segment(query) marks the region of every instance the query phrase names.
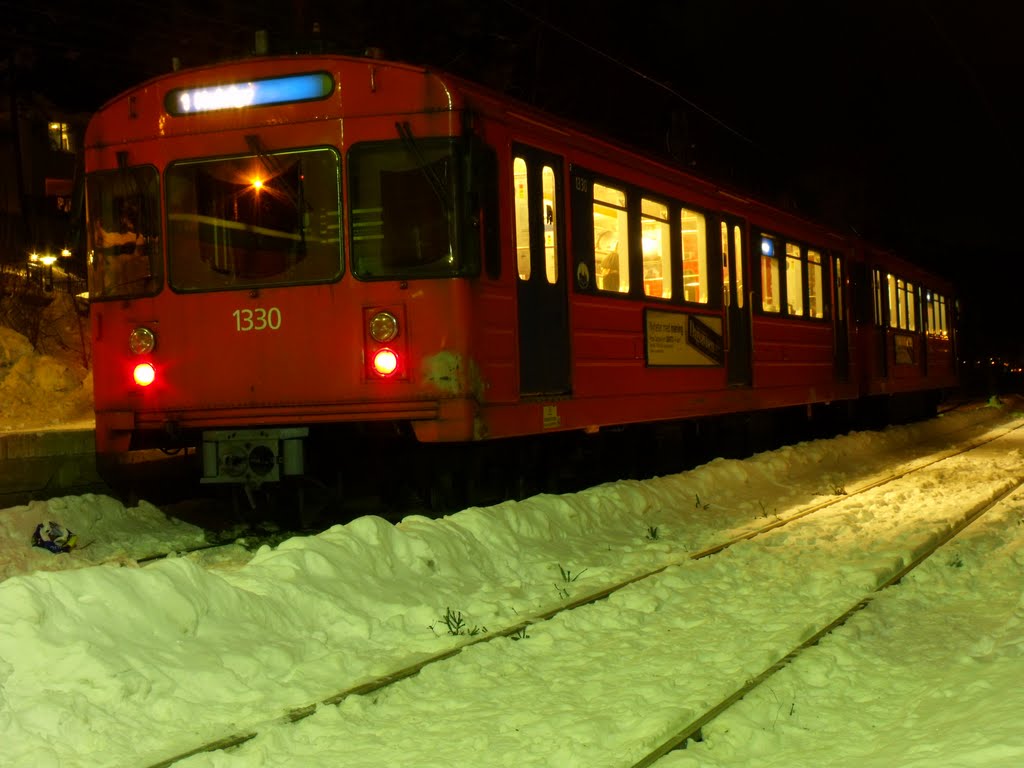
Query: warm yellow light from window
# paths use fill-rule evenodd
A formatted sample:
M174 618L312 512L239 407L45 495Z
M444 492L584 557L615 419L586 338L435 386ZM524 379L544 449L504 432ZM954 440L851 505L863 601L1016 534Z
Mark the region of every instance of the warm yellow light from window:
M516 156L513 165L515 188L515 216L518 275L521 280L530 280L531 274L530 227L528 206L529 198L527 167L525 159Z

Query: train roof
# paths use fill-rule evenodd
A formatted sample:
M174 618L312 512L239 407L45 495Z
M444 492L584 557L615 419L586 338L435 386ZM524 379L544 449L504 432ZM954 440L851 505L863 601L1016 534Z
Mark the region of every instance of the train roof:
M892 268L949 285L926 269L896 255L892 250L872 245L852 231L848 232L767 202L740 189L681 166L676 160L607 135L591 126L552 113L461 76L430 67L374 57L329 53L254 57L218 62L165 73L150 79L109 99L98 109L86 133L86 149L155 138L158 129L146 130L146 120L99 121L121 110L125 118L158 112L163 116L168 94L176 89L211 87L244 79L260 80L290 73L329 72L343 93L354 93L349 89L361 87L375 92L374 111L390 106L399 111L412 92L429 108L454 112L466 110L503 121L511 127L529 134L530 141L550 143L552 147L573 147L579 160L591 159L594 171L612 164L641 172L651 183L680 187L722 211L739 215L754 225L768 229L774 227L812 234L830 248L857 247L877 263L892 264ZM160 122L159 135L175 135L174 119ZM376 92L399 83L407 86L382 95ZM268 114L268 124L281 120ZM230 128L219 117L218 127Z

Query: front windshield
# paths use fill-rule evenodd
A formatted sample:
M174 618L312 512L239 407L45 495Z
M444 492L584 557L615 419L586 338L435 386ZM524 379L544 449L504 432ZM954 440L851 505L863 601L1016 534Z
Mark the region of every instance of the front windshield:
M349 153L349 186L351 211L353 272L363 279L391 278L446 277L462 273L463 268L457 246L455 204L459 190L457 158L451 140L415 139L408 135L404 141L356 144Z
M142 166L90 174L86 180L86 207L89 262L89 282L90 300L134 297L154 294L160 287L162 276L162 262L160 246L159 179L156 167Z
M252 155L181 162L169 166L166 176L170 284L177 291L204 291L332 281L340 277L342 261L339 159L336 151L326 148L268 154L256 146Z

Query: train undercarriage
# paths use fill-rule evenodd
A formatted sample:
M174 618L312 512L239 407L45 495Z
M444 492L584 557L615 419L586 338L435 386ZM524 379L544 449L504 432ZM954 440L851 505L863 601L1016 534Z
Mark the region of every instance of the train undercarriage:
M210 495L230 502L226 507L239 519L270 518L287 525L316 525L346 521L365 514L376 514L396 521L412 513L437 517L470 506L484 506L544 493L566 493L621 479L645 479L683 471L719 457L737 459L797 442L934 416L942 393L938 391L704 418L607 428L591 434L579 431L461 444L418 444L406 424L384 423L209 432L207 437L229 438L218 470L208 442L97 458L101 474L126 501L142 498L155 502Z

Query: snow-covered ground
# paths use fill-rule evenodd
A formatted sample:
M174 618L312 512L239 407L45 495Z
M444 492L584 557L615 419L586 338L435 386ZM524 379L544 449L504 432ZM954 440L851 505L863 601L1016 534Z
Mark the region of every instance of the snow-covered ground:
M465 630L496 630L635 574L670 564L664 573L595 604L529 628L526 637L474 646L381 694L350 698L290 727L269 726L237 751L195 755L186 766L596 766L627 765L622 748L640 737L648 749L730 691L738 678L751 677L813 630L822 615L838 615L924 540L920 527L956 518L969 497L992 497L1024 473L1024 434L872 492L857 503L695 562L687 555L810 503L850 490L934 447L1015 424L1015 410L1005 405L949 414L926 423L793 446L741 461L717 460L690 472L644 482L620 482L565 496L541 496L432 520L415 516L394 525L373 516L250 554L240 546L137 566L132 561L165 535L170 549L183 548L202 534L146 505L128 511L105 497L81 496L0 511L0 555L5 559L0 597L0 766L144 766L231 733L245 732L281 714L468 640L450 633L444 616L461 616ZM1024 498L1015 495L948 548L705 730L705 741L662 758L660 765L911 766L1024 764L1024 524ZM79 535L81 547L60 555L29 547L33 527L46 519L65 525ZM960 479L962 492L949 490L949 478Z
M76 316L73 298L60 294L47 309L44 318L48 332L40 331L39 350L35 349L25 336L0 323L0 432L34 430L55 427L91 427L94 423L91 372L84 367L86 358L81 349L81 334L88 334L87 321ZM4 302L13 299L2 299L0 303L0 311Z

